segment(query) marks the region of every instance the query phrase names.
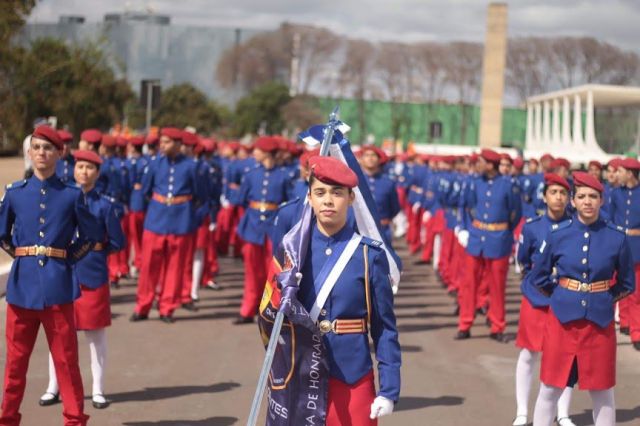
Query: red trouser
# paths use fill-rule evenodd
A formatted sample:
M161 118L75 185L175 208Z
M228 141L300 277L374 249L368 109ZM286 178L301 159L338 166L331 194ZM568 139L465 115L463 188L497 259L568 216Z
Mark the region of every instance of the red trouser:
M373 420L370 419L371 405L376 397L373 372L371 371L353 385L349 385L337 379L329 378L329 385L326 420L325 426L375 426L378 424L377 419Z
M233 206L229 206L219 210L216 220L217 225L214 236L219 253L223 255L228 255L230 234L232 227Z
M635 269L636 289L633 294L622 300L623 301L627 300L629 318L630 334L632 342L640 342L640 267L640 263L635 264Z
M144 230L142 242L142 265L138 281L136 312L141 315L148 315L155 297L157 285L161 288L158 303L160 315L170 316L180 303L180 291L182 287L185 261L184 254L188 249L191 242L188 235L164 235L156 234L148 230Z
M465 259L466 253L464 248L460 244L454 234L452 241L452 253L450 269L450 282L448 285L448 291L451 292L459 289L460 283L463 278L462 273L464 266Z
M434 215L427 222L425 226L426 228L426 239L423 246L423 250L421 255L421 259L426 262L430 262L433 255L434 247L434 243L436 235L441 234L445 227L445 223L444 212L442 209L438 209Z
M184 264L182 286L180 292L181 294L180 299L182 304L192 302L191 294L191 290L193 274L193 258L197 243L196 232L195 230L194 232L185 236L189 241L188 245L182 256Z
M451 270L450 266L453 248L453 240L455 237L454 231L446 227L445 227L442 233L442 243L440 256L439 261L438 270L445 284L449 286L451 282Z
M129 216L129 235L130 241L133 246L135 254L134 259L134 265L136 269L140 270L142 261L142 241L144 218L145 217L144 212L130 212L128 218Z
M267 238L265 244L261 245L245 242L243 249L245 278L242 303L240 311L240 315L244 317L252 317L256 315L267 277L267 273L270 267L272 254L271 243Z
M130 242L131 235L130 228L130 221L129 217L130 213L125 213L121 221L122 230L125 237L125 245L123 249L117 252L118 256L118 260L119 272L121 276L129 275Z
M409 225L407 235L407 241L409 245L409 249L412 254L416 253L420 248L421 244L420 237L420 228L422 221L423 209L419 209L415 214L411 209L411 214L408 218Z
M237 227L241 219L244 214L244 208L239 206L235 206L233 211L232 222L232 226L231 230L229 243L234 246L233 255L234 257L238 258L243 256L242 251L244 242L237 233Z
M489 286L489 304L488 317L491 323L491 333L503 332L506 328L505 313L505 300L506 280L510 258L506 256L498 259L492 259L467 255L465 259L464 272L464 279L461 281L458 296L460 307L459 330L464 331L469 330L473 323L477 306L478 290L485 273Z
M37 336L40 324L43 326L54 363L63 406L64 426L86 425L89 416L84 414L84 391L78 363L78 346L74 318L73 302L49 307L42 310L25 309L11 304L7 304L6 327L6 337L7 351L5 367L2 407L2 414L0 418L0 426L19 426L21 418L19 410L24 394L29 361Z

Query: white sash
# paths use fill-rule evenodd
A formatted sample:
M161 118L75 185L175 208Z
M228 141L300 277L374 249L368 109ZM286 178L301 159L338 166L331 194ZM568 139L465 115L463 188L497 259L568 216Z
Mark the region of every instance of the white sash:
M319 314L339 277L362 240L362 236L355 232L351 239L348 243L324 282L310 312L310 316L313 321L317 321Z

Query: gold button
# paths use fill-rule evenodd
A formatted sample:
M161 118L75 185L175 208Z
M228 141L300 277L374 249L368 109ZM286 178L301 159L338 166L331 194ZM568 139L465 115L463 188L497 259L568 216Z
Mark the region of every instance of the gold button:
M45 219L41 217L39 220L40 223L43 224L45 223Z
M40 231L39 234L40 237L43 238L44 238L44 232Z
M38 262L38 263L41 267L44 266L44 262L41 258Z
M327 313L326 309L321 309L320 314L322 316L326 316L327 314Z
M331 331L332 329L332 325L330 321L328 320L324 320L319 323L319 328L321 332L321 333L325 334Z

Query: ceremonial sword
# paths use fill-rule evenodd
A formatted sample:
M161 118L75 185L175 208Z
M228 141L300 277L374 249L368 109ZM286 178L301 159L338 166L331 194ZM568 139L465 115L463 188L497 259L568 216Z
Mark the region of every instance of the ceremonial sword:
M272 329L266 352L252 404L251 409L247 423L247 426L255 426L266 387L268 377L273 361L274 356L284 319L284 313L279 308ZM325 127L323 133L323 138L319 155L326 156L329 154L329 148L336 129L342 123L338 120L339 112L339 106L336 106L329 117L329 121ZM297 273L298 286L302 275ZM297 265L299 269L303 265Z

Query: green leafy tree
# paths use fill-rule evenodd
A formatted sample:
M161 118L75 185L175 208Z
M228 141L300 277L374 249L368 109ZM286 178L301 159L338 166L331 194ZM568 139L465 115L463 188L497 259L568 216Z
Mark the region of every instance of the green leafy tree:
M174 126L182 128L189 126L193 126L201 133L209 133L223 125L229 120L230 115L228 109L218 104L207 99L206 95L190 84L186 83L173 86L162 93L160 104L154 115L153 120L154 125L163 126Z
M239 136L249 133L254 134L263 126L265 131L270 134L279 133L286 127L281 112L282 107L286 105L291 99L288 87L280 83L274 82L270 82L259 87L248 95L239 100L236 106L236 111L234 123L234 133Z

